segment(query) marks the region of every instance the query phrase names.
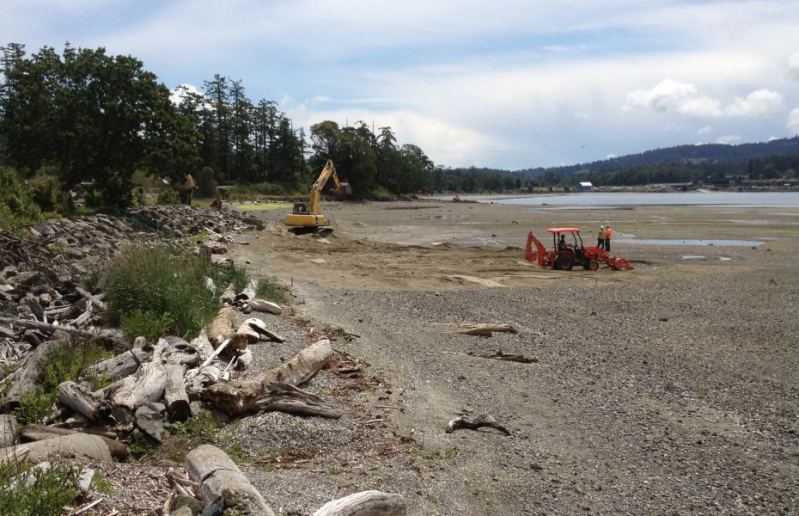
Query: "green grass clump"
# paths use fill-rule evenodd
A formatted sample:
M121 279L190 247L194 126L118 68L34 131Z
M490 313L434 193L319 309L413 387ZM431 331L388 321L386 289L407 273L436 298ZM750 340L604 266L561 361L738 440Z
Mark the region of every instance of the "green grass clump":
M7 461L0 464L0 504L3 514L12 514L16 516L45 516L62 514L63 507L74 502L80 492L78 487L77 474L68 467L54 463L47 471L37 468L32 468L26 463L19 461ZM32 485L27 485L26 481L31 482L32 477Z
M186 338L197 334L216 314L220 306L218 298L205 288L205 276L211 277L220 288L232 282L238 290L243 289L248 280L247 271L234 266L224 267L212 264L206 257L188 254L177 248L167 247L130 247L123 250L109 265L106 289L108 308L106 312L107 323L114 325L124 324L123 329L129 336L149 334L154 338L169 333Z
M40 423L43 417L50 413L58 391L58 385L65 381L74 381L78 379L82 371L88 366L113 355L95 342L60 342L47 352L38 365L41 372L41 378L40 385L33 390L23 394L20 398L16 414L21 423ZM107 378L93 376L88 379L92 385L101 387L108 383Z
M171 427L172 432L177 435L206 440L215 440L217 437L222 427L222 423L217 419L211 411L203 410L196 416L190 418L183 422L176 422Z
M149 341L154 341L166 334L169 329L176 323L169 313L160 314L150 311L143 311L138 309L128 314L122 314L120 322L120 326L125 336L130 339L134 339L140 335Z
M260 298L272 301L278 303L287 303L289 300L287 290L279 284L276 280L269 278L261 278L258 282L256 290L256 295Z

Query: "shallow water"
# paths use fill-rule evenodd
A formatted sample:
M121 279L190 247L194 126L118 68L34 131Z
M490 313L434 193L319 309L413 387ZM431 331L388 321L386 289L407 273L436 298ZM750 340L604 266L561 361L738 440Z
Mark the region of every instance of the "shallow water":
M755 247L763 245L763 241L749 240L721 239L647 239L625 238L619 238L614 242L625 243L630 243L644 245L688 246L720 246L743 247Z
M614 207L644 205L682 205L740 207L773 207L794 208L799 207L799 192L693 192L654 193L636 192L596 192L537 195L509 198L486 199L481 197L479 202L517 205L563 207Z

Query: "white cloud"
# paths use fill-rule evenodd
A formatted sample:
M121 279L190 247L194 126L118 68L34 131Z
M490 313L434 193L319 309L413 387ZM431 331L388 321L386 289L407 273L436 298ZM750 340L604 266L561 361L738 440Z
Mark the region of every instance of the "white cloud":
M170 100L173 104L178 105L182 104L186 97L191 94L199 95L203 94L197 87L191 84L185 83L179 85L171 92L170 96Z
M791 74L795 79L799 80L799 52L796 52L788 56L788 69Z
M627 95L627 99L624 109L628 111L635 108L651 109L658 112L673 111L684 115L698 117L746 117L763 116L771 114L783 107L783 95L776 91L765 89L756 90L743 97L737 97L729 104L725 106L717 99L701 94L699 90L694 84L668 79L664 79L649 90L634 90Z
M712 129L711 130L711 126L704 126L698 130L697 131L697 135L702 135L710 133Z
M783 107L783 95L778 92L766 89L760 89L750 93L744 98L738 97L730 104L725 109L725 113L731 116L765 116L774 113Z
M613 159L618 157L617 155L613 153L610 153L606 155L606 159Z
M787 122L786 127L793 132L799 134L799 108L795 108L789 113Z

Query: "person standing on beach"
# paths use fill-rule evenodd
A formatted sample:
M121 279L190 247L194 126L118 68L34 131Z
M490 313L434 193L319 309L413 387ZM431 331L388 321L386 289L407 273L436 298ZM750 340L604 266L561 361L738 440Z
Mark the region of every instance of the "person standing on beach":
M605 237L604 248L606 252L610 252L611 240L613 232L613 230L610 225L607 225L605 231Z
M605 226L601 225L597 236L598 242L597 247L604 250L605 244L606 235Z

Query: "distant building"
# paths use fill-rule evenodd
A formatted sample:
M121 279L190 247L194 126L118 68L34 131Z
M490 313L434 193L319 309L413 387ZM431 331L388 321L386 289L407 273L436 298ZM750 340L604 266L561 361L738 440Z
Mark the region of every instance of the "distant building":
M576 186L576 190L581 192L584 191L593 191L594 187L592 183L587 181L582 181L584 182L578 182Z

